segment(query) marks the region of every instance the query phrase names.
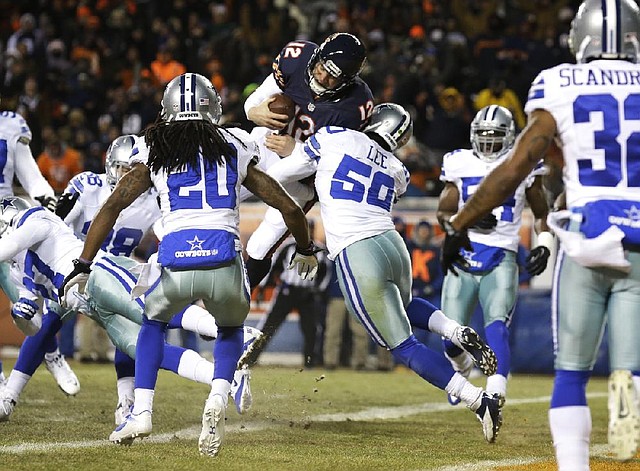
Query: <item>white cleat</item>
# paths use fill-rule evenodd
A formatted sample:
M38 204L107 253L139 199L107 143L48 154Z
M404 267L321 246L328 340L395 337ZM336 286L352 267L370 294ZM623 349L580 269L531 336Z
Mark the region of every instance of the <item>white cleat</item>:
M200 453L204 455L213 456L217 455L224 439L225 429L225 407L224 399L221 395L217 394L208 398L205 404L202 420L202 430L200 435L198 444Z
M636 400L636 393L631 372L627 370L616 370L610 375L608 385L609 389L608 402L609 415L608 442L615 459L624 461L632 459L638 449L640 438L640 414Z
M62 354L59 353L49 358L46 354L44 359L45 365L47 369L53 376L61 390L66 394L70 396L76 395L80 390L80 384L78 378L72 370Z
M247 365L246 365L236 370L233 381L231 385L231 395L233 398L236 409L239 415L246 412L251 408L252 402L252 395L250 387L251 373Z
M17 401L12 397L4 393L0 398L0 422L7 421L12 413L17 403Z
M239 369L246 365L250 366L247 362L248 357L251 352L256 344L256 339L265 339L261 331L253 327L245 326L244 329L243 348L243 352L238 362L238 369Z
M456 328L450 340L457 346L469 354L472 358L474 363L486 376L490 376L496 374L497 368L497 359L494 352L478 334L470 327L462 325Z
M131 412L134 401L133 398L125 397L122 401L118 403L114 413L115 421L115 425L117 426L121 425L125 421L127 417Z
M130 413L126 418L123 423L118 426L109 436L109 440L114 443L125 445L129 445L133 442L135 438L143 438L149 436L152 430L152 415L150 411L144 411L137 415Z

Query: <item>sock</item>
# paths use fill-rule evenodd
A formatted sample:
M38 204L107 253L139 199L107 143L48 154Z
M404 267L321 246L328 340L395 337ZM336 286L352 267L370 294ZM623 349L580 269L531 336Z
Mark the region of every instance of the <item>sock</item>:
M253 291L254 288L260 284L260 283L269 272L271 268L271 259L267 258L262 260L252 259L254 258L249 257L245 264L250 286L250 290Z
M135 416L145 411L153 412L153 407L154 389L148 389L135 387L134 392L134 406L132 412Z
M414 298L405 309L411 325L426 330L430 330L430 318L434 312L439 311L438 308L426 300L421 298Z
M164 340L167 324L163 322L151 320L144 316L143 321L138 337L136 348L135 377L135 387L149 390L153 390L157 381L158 371L163 360L164 352Z
M21 372L14 369L9 376L5 388L5 393L7 393L16 401L17 401L21 393L30 379L31 379L31 376Z
M216 338L218 334L218 329L213 316L205 309L196 305L192 305L188 307L180 314L180 325L178 326L185 330L197 333L197 334L212 338ZM178 316L174 316L175 319Z
M210 398L214 395L219 395L223 397L224 403L226 408L228 401L228 397L230 393L231 386L230 382L226 380L221 378L216 378L211 383L211 390L209 396Z
M193 350L185 350L180 357L177 372L182 377L206 384L211 384L214 371L214 365L201 356Z
M494 321L485 328L485 334L487 342L494 352L496 356L498 364L497 373L505 377L509 374L511 361L509 341L509 331L504 321Z
M458 355L454 357L450 357L446 352L445 357L449 360L454 370L459 373L465 378L469 377L471 371L474 365L472 357L467 352L463 352Z
M124 398L133 399L134 397L134 376L128 377L122 377L118 378L117 383L118 402L121 403L126 399Z
M421 377L437 387L444 390L447 385L455 373L450 364L443 355L436 352L430 349L418 341L413 334L398 346L391 350L393 356L396 361L406 366L415 372Z
M218 336L214 344L213 352L214 364L215 365L213 379L224 379L231 383L237 366L238 361L242 353L244 332L243 325L236 327L218 327Z
M443 341L443 345L444 351L449 358L455 358L465 353L467 353L459 347L454 344L451 340L445 338Z
M122 378L131 377L133 378L135 375L135 361L130 357L120 350L116 348L114 358L114 365L116 373L118 379Z
M473 385L468 380L458 373L455 373L449 382L444 388L447 393L459 398L469 406L470 406L476 402L483 392L482 388Z
M574 406L587 406L586 393L586 388L590 375L590 371L579 371L557 370L555 375L550 408L556 408Z
M506 398L507 382L507 378L500 374L496 374L488 377L486 389L487 393L492 394L496 393Z
M47 336L44 341L44 349L47 355L48 353L53 355L47 358L52 358L56 355L61 354L58 345L57 338L54 334L53 336ZM62 328L62 326L59 327Z
M592 425L590 411L587 406L573 406L556 408L552 407L548 413L551 432L559 471L589 471L589 444Z
M41 328L35 335L26 337L21 347L14 369L23 373L28 376L32 376L38 367L43 361L47 345L51 338L55 338L56 334L62 325L61 321L57 314L51 313L43 315Z
M432 313L429 319L429 330L434 333L439 335L447 339L451 339L455 331L460 325L458 322L448 318L442 311L438 310Z

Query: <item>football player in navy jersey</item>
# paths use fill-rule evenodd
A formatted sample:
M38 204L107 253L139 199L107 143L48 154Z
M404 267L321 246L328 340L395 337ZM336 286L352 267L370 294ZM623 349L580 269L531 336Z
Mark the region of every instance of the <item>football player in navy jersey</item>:
M258 126L251 133L260 146L262 168L279 181L302 207L308 210L314 202L314 189L298 181L314 174L315 166L301 154L292 153L295 146L301 146L306 139L323 126L339 126L356 130L362 129L373 109L373 95L367 84L358 76L366 60L366 51L362 42L356 37L348 33L339 32L331 35L319 46L312 42L299 40L287 43L273 62L273 71L247 99L244 106L247 117ZM247 243L247 268L251 289L258 285L270 270L272 253L285 238L287 231L280 213L276 210L269 208L263 221ZM289 123L286 116L270 111L269 104L277 93L283 93L296 103L296 112L294 117Z

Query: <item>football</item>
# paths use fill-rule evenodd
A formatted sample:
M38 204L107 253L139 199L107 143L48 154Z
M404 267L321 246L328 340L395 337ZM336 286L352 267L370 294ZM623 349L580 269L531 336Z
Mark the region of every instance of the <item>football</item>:
M294 118L295 112L295 104L293 100L289 97L282 93L274 94L275 99L269 104L269 108L272 112L285 115L288 117L287 122Z

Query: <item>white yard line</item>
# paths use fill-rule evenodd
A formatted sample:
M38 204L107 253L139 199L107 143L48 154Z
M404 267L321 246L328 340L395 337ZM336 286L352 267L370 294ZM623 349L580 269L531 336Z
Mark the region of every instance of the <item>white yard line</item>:
M371 408L356 412L349 413L325 414L307 417L309 422L339 422L348 420L357 421L380 419L395 419L425 413L463 410L463 407L453 407L445 403L427 403L418 405L383 408ZM0 456L4 453L20 454L32 452L55 452L65 449L75 449L99 447L113 445L107 440L90 440L86 441L60 442L50 443L40 442L26 443L18 445L0 446ZM504 466L533 463L543 460L533 458L531 459L512 459L500 461L487 461L479 463L438 468L438 471L451 471L462 470L483 471L491 469L496 466ZM196 439L200 432L200 427L194 426L174 432L152 435L143 442L166 443L176 438L185 439ZM257 423L243 423L233 424L226 427L226 433L243 433L268 429L278 427L271 422L259 422ZM518 399L508 399L506 406L549 402L550 396L537 397ZM603 454L606 449L606 445L597 445L592 447L592 454ZM593 393L586 395L590 398L606 397L607 393Z

